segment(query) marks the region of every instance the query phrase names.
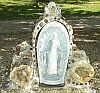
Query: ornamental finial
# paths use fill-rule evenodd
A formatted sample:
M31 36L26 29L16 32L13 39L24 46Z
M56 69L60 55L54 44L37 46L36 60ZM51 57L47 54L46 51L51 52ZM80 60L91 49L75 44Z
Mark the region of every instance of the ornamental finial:
M51 1L48 5L48 6L45 7L44 12L45 10L44 16L61 16L61 9L57 6L55 2Z

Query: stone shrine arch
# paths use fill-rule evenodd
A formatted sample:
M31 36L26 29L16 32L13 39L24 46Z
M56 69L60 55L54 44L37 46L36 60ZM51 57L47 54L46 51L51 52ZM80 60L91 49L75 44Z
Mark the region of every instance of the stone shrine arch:
M33 35L32 40L33 45L32 46L30 45L25 41L20 44L16 46L16 49L11 66L10 79L15 83L20 86L27 87L27 85L32 89L35 87L39 89L39 85L44 85L44 84L48 85L59 86L64 86L65 83L65 87L64 89L68 90L68 93L76 92L76 90L78 90L77 93L80 92L88 92L88 93L92 92L88 81L91 80L94 75L94 70L90 63L89 59L84 51L77 48L76 44L73 44L73 31L72 26L68 25L64 18L61 15L61 11L57 5L53 2L51 2L45 7L45 11L44 16L41 17L36 24L34 30L32 34Z
M36 24L33 34L33 40L32 38L33 46L33 58L34 62L37 62L38 66L39 74L38 72L40 79L39 78L40 82L41 83L52 85L56 85L59 84L64 83L65 74L67 67L69 55L69 51L71 50L70 47L71 49L70 45L74 42L72 42L72 37L73 31L70 25L69 25L61 18L57 16L47 16L49 17L45 17ZM56 34L56 38L57 36L59 40L57 41L61 44L59 44L60 48L57 48L59 49L55 52L52 52L50 51L50 45L53 39L54 34ZM55 65L55 67L53 62L50 63L50 61L51 59L56 61ZM48 69L49 71L51 68L51 74L49 74L49 73ZM51 56L50 55L56 56L55 58ZM52 48L54 49L51 49L52 50L54 51L56 49ZM51 67L48 66L52 65L51 66ZM52 67L53 65L54 67L54 68ZM56 69L57 71L54 70ZM55 71L56 73L53 72ZM55 45L53 46L55 47ZM56 42L55 43L56 45ZM65 61L62 61L63 60Z

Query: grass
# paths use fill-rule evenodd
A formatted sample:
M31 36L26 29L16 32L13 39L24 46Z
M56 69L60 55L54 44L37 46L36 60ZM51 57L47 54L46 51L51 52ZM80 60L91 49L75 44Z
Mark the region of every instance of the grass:
M73 16L77 15L78 16L88 15L92 16L90 15L98 15L99 17L100 13L100 1L96 1L94 2L89 2L81 4L60 4L61 8L62 6L63 13L61 13L65 16L67 16L67 14L70 15L75 15Z
M0 20L15 20L26 19L24 20L31 19L35 19L39 18L39 16L43 14L44 10L43 11L44 7L41 3L39 7L40 8L36 8L32 1L30 0L0 0ZM100 15L100 1L96 1L94 2L88 2L80 4L70 4L66 3L60 4L59 5L62 9L62 14L64 17L73 16L81 16L85 15L83 16L87 15L91 16L92 15Z
M38 8L37 9L31 1L27 1L15 0L7 0L3 1L5 0L0 0L0 20L12 20L16 19L14 20L27 19L33 19L38 18L41 14L42 16L43 10L43 6L41 6Z

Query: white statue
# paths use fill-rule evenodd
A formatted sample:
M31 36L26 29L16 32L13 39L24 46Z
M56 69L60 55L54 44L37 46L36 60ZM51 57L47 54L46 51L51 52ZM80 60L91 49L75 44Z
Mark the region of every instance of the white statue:
M60 42L59 42L57 33L56 32L53 34L53 38L51 42L52 42L52 45L50 53L50 57L48 67L48 71L49 75L56 74L57 74L57 58L58 60L57 50L60 46Z

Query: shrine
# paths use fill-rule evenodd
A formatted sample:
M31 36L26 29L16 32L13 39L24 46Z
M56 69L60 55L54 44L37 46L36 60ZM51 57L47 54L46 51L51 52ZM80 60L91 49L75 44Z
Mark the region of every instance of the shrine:
M25 41L20 44L16 46L16 51L13 58L12 66L10 75L10 79L15 83L20 86L25 86L29 85L32 87L30 88L38 87L38 88L43 85L47 86L58 87L64 87L65 89L75 89L75 91L78 89L78 91L77 92L72 91L74 90L70 90L68 93L94 93L91 88L89 82L92 78L94 75L94 70L90 63L89 59L85 52L86 51L80 50L78 49L76 44L73 43L74 38L73 34L73 30L71 25L70 25L66 22L64 17L62 17L61 13L61 9L54 3L56 2L51 2L45 7L44 11L45 11L43 16L40 18L36 24L32 34L33 38L32 39L32 46L30 45Z

